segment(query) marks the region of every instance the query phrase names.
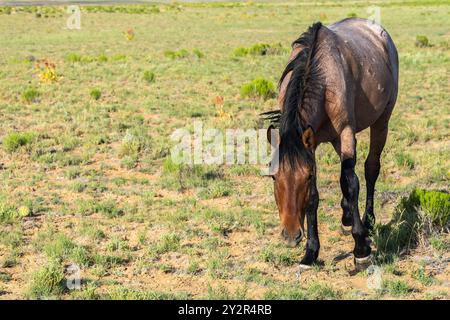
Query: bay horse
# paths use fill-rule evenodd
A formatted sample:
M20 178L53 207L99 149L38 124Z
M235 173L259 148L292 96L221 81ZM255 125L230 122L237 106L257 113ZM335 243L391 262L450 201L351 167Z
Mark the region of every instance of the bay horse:
M309 268L318 258L320 245L317 224L317 213L319 198L316 182L316 171L315 151L320 143L330 142L339 156L341 164L340 185L342 192L342 227L350 229L355 242L353 254L356 267L366 265L371 256L369 233L375 223L374 208L374 198L375 184L380 171L380 157L387 138L389 120L397 98L399 65L397 51L392 39L384 28L369 20L358 18L348 18L326 26L316 22L292 44L292 52L279 82L279 110L262 113L262 117L271 121L268 131L268 140L278 148L278 168L272 176L274 183L274 192L282 227L282 235L289 246L297 246L304 234L304 221L306 215L307 225L306 251L300 263L302 267ZM356 133L370 127L370 149L364 166L367 191L365 212L362 221L358 210L359 181L355 172L356 156Z

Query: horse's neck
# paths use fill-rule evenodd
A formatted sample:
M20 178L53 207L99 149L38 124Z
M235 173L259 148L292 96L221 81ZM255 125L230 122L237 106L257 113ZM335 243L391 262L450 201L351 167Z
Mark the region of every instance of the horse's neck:
M316 100L314 99L303 105L305 106L300 107L300 116L303 124L306 127L310 125L315 133L319 131L322 125L326 119L326 114L324 104L324 92L319 92L320 98Z

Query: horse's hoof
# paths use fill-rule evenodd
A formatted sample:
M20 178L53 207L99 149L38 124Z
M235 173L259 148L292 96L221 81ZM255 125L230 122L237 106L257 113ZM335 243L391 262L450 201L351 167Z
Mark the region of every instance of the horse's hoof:
M366 257L360 258L354 257L354 259L355 267L357 271L361 271L366 269L371 265L373 264L372 254L371 254Z
M300 271L304 271L312 269L312 266L310 265L303 264L299 264L299 267Z
M341 230L344 236L345 235L349 235L351 234L352 226L344 226L342 223L341 226Z

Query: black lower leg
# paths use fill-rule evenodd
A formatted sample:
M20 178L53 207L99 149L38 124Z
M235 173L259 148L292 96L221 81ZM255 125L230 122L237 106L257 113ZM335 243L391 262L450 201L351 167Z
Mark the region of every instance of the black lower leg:
M359 186L359 180L354 170L355 164L355 159L345 159L341 165L341 175L340 182L343 195L347 202L352 218L352 235L355 241L354 257L359 258L367 257L371 253L371 249L367 239L368 233L360 218L358 206Z
M342 220L341 218L342 225L348 227L348 226L352 226L352 216L350 211L348 202L346 198L344 197L342 197L341 203L341 207L343 211Z
M365 174L367 195L366 200L366 206L363 221L364 226L369 230L372 230L375 222L374 207L374 198L375 186L380 170L380 164L379 159L373 159L370 154L365 163Z
M308 204L306 208L307 226L307 234L306 251L304 256L300 263L304 265L309 265L313 264L316 260L319 254L320 244L318 235L317 218L317 211L319 199L317 189L314 182L312 182L310 198Z

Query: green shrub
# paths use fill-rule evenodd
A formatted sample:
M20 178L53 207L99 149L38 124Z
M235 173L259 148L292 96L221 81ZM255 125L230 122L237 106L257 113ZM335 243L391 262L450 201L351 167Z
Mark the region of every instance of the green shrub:
M63 293L64 289L64 275L63 268L57 261L52 261L37 271L33 274L30 287L28 293L29 297L35 299L40 299L56 297Z
M3 146L6 151L10 153L14 152L22 146L26 146L31 144L34 140L36 136L34 133L28 132L13 132L9 134L3 139Z
M242 57L248 55L249 51L248 48L243 47L239 47L235 49L234 48L233 55L237 57Z
M204 57L204 55L198 48L194 48L193 50L193 54L199 59L200 59Z
M260 44L256 44L249 48L248 53L252 55L264 55L268 54L268 52L271 46L269 44L259 43Z
M23 100L27 102L28 103L36 102L38 97L40 96L40 94L37 90L33 88L28 88L30 89L25 90L22 95Z
M449 227L450 205L450 194L436 191L427 191L417 189L412 192L408 198L403 198L395 210L393 219L387 224L383 225L377 224L374 229L373 238L378 250L378 255L388 257L408 249L417 244L420 235L426 235L430 232L426 229L430 220L434 227L441 229Z
M281 54L287 52L287 50L283 47L281 43L273 44L262 43L258 43L248 48L243 47L239 47L235 49L234 48L233 55L235 57L243 57L249 55L257 56L274 55Z
M67 55L66 58L67 61L70 62L74 63L75 62L81 62L82 60L82 56L79 54L75 53L71 53Z
M165 57L172 59L177 59L186 58L189 54L189 52L185 49L181 49L177 51L168 50L164 52Z
M450 227L450 194L445 192L435 191L428 191L420 189L415 189L412 193L408 199L407 204L409 208L413 207L420 208L432 219L433 223L442 228Z
M98 89L92 89L90 93L90 96L95 100L99 100L101 96L102 95L100 90Z
M358 15L354 12L351 12L347 14L347 17L352 18L356 18L357 16Z
M423 35L417 35L416 37L415 46L418 47L429 47L431 46L427 37Z
M102 54L97 57L97 61L102 62L106 62L108 61L108 57L104 54Z
M275 88L274 84L270 81L263 78L258 78L246 84L241 87L240 92L242 97L259 97L265 99L271 98L275 96Z
M144 74L144 80L149 83L150 83L154 82L155 78L155 76L154 72L150 71L145 71Z

